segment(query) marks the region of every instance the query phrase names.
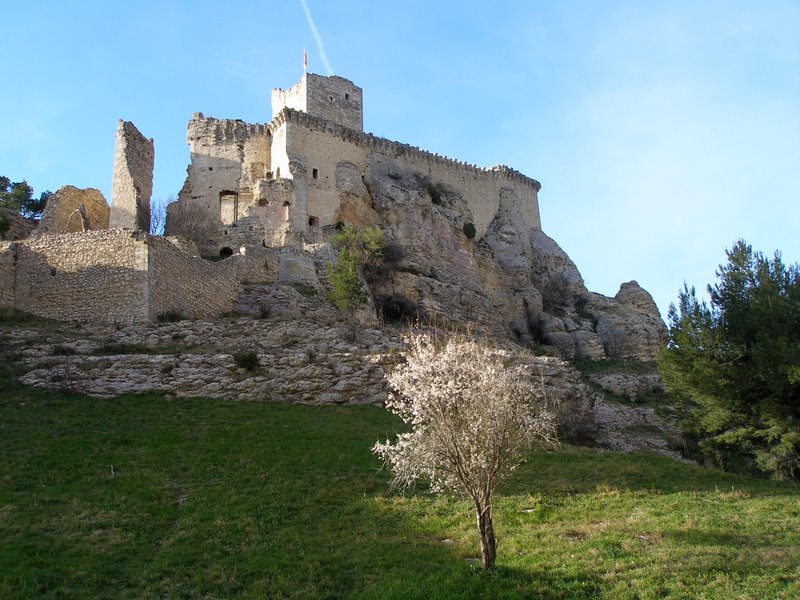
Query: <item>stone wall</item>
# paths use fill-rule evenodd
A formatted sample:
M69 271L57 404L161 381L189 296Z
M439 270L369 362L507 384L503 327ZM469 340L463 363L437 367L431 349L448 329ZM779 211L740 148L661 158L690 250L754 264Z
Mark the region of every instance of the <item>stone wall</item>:
M150 226L150 200L152 193L152 183L154 160L154 147L152 139L146 139L131 122L119 120L116 135L114 167L112 186L112 197L109 226L113 228L123 228L136 229L149 232Z
M285 130L282 136L274 135L272 156L278 157L274 144L285 136L287 157L302 156L305 160L308 189L308 216L316 212L322 226L334 224L336 212L341 201L335 185L336 166L343 161L356 165L363 173L368 159L374 155L379 155L428 178L433 185L452 189L463 197L472 213L477 232L477 239L481 238L499 210L501 192L507 189L506 196L514 198L510 211L516 213L533 229L541 229L537 194L541 186L537 181L505 166L483 168L457 161L407 145L355 131L298 111L286 109L269 125L275 131Z
M13 243L16 259L14 266L14 305L19 309L42 316L62 320L116 322L134 322L147 320L147 246L144 234L136 234L128 230L102 230L70 234L49 235Z
M220 262L212 262L188 255L168 240L160 237L149 237L149 251L148 272L150 320L156 320L162 313L173 312L190 319L218 317L222 314L231 310L242 290L242 281L270 283L276 281L278 257L274 251L254 247L246 249L244 256L238 253Z
M15 299L15 270L16 244L9 242L4 242L0 241L0 306L13 306Z
M74 233L90 230L108 229L110 210L108 204L100 191L94 188L82 189L67 185L61 188L50 197L42 214L41 220L36 230L35 235ZM83 205L83 213L80 212Z
M210 118L196 112L187 127L187 140L190 150L191 162L187 170L187 178L178 198L179 202L191 205L203 211L213 223L230 223L248 215L248 210L254 203L253 189L258 181L272 177L271 166L272 132L265 124L248 124L240 120ZM195 240L202 243L204 251L212 252L216 243L211 240ZM166 234L175 234L168 217Z

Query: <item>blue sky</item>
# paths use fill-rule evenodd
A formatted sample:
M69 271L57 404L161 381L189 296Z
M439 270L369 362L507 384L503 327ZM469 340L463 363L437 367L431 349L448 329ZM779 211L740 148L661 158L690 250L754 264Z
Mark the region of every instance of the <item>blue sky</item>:
M742 237L766 254L779 249L787 262L800 262L800 3L796 0L728 1L498 0L494 2L410 0L400 3L307 0L332 70L364 88L366 131L484 166L503 163L539 180L543 229L571 255L591 290L614 296L621 282L635 279L653 294L664 316L684 280L703 289L733 242ZM4 25L0 65L5 81L0 96L0 174L30 182L37 192L67 184L99 188L109 199L116 119L130 120L157 145L153 195L161 200L180 191L188 161L185 127L193 112L257 122L270 121L270 88L291 86L302 75L302 49L307 46L310 72L328 74L300 0L223 3L203 1L3 1L0 12Z

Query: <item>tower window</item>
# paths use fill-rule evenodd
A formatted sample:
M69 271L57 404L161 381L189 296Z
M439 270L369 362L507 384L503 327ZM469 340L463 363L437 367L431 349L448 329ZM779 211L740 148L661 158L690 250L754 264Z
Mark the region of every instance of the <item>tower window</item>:
M349 93L345 93L345 99L348 100L349 100Z
M313 168L312 171L312 178L315 180L319 179L318 178L318 170L317 168Z
M333 102L333 96L329 96L329 101L332 102Z

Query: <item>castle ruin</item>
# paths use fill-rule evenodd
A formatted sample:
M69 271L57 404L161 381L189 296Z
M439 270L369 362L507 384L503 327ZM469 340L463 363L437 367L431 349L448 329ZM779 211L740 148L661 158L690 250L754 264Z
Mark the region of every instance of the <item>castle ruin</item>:
M537 193L541 184L507 167L481 168L363 132L363 91L349 80L335 76L326 77L308 73L294 87L272 91L272 121L264 124L249 124L239 120L215 119L196 112L186 129L191 158L185 183L177 202L203 214L215 226L207 237L197 241L205 255L246 244L277 246L326 241L338 224L369 225L377 222L369 207L369 196L363 182L368 166L380 161L399 171L415 173L435 185L447 187L466 199L479 240L499 210L501 192L511 199L512 207L531 227L540 228ZM179 206L172 205L167 220L167 234L175 233L170 222Z

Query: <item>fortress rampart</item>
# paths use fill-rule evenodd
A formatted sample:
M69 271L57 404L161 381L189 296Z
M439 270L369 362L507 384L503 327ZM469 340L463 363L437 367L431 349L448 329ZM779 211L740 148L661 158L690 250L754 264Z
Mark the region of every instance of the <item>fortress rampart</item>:
M482 167L454 159L413 146L351 129L333 122L290 108L285 108L266 126L273 132L284 123L291 122L313 131L319 131L372 152L395 157L405 156L415 161L448 168L457 167L472 175L496 177L511 181L515 181L531 186L537 193L542 187L538 181L523 174L516 170L504 165L499 165L492 167Z
M0 248L0 303L44 317L81 322L142 322L155 320L159 314L171 311L188 318L214 318L231 309L242 290L241 280L274 282L277 276L278 252L260 248L249 248L245 255L235 255L221 262L211 262L187 254L166 238L124 229L109 229L47 236L14 242L3 242Z

